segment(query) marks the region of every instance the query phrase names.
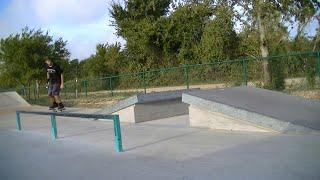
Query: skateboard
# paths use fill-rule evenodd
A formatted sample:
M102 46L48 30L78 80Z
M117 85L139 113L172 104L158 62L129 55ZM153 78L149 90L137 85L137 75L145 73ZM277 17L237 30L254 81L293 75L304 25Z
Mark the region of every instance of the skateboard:
M66 111L66 108L61 109L55 108L51 109L48 109L54 112L62 112Z

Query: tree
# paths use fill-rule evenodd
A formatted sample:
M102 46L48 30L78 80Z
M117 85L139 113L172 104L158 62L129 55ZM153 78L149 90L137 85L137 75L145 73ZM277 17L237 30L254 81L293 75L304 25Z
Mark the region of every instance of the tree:
M80 70L80 63L78 59L72 59L74 60L70 60L67 65L63 68L64 72L64 76L66 77L66 80L73 80L77 78L78 76L79 78L80 72L79 74Z
M268 29L271 27L275 27L284 23L285 22L290 22L294 21L304 23L314 15L316 7L314 1L306 0L300 1L296 1L288 0L278 1L274 0L266 2L263 0L258 0L250 1L246 0L242 0L237 2L238 6L242 7L242 12L238 12L238 14L242 14L237 18L242 21L246 21L246 23L256 27L259 33L260 51L261 55L264 59L262 64L263 68L264 76L264 81L265 85L270 84L270 75L268 69L268 60L266 59L269 54L270 38ZM247 18L242 18L244 16Z
M88 59L84 60L80 63L83 68L83 73L92 77L98 76L99 77L103 77L117 74L119 70L121 70L122 65L123 61L123 56L121 51L121 47L119 43L114 43L116 44L98 44L96 47L96 53L92 55Z
M126 41L126 45L125 50L128 57L131 61L129 67L136 71L146 69L160 65L162 60L161 39L161 26L159 26L159 21L162 16L165 16L169 9L170 0L151 0L147 1L141 0L131 0L129 1L125 1L123 6L119 3L113 3L111 8L110 13L114 20L112 23L117 29L117 34L123 37Z
M200 41L204 31L205 26L209 19L213 14L213 9L212 5L208 2L192 1L188 1L183 4L177 5L176 8L170 15L167 19L167 24L164 31L163 36L163 44L164 54L173 61L175 61L170 64L174 65L181 64L186 64L199 63L200 61L196 56L196 49Z
M203 63L211 62L214 60L219 60L232 59L237 57L238 46L239 42L238 37L234 29L234 22L232 21L233 15L231 10L226 6L216 6L214 15L215 15L214 19L208 22L205 27L201 39L199 46L198 52L198 56Z
M43 68L44 62L45 57L49 57L58 63L67 62L68 60L69 52L66 48L66 42L60 39L54 41L52 37L47 32L45 33L41 30L31 30L27 27L21 30L23 31L14 35L13 34L6 38L0 40L0 58L1 70L0 79L6 79L6 84L12 87L21 85L25 86L30 85L33 80L45 79L45 72Z
M315 19L317 20L318 24L317 32L316 33L316 37L315 35L313 42L314 40L314 44L313 49L314 51L319 50L320 46L320 12L319 10L316 13ZM320 2L315 0L313 0L314 6L318 7L318 9L320 8Z

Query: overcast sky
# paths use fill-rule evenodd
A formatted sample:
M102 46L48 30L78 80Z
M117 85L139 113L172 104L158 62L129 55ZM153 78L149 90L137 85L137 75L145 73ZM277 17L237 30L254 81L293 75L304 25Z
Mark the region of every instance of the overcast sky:
M110 17L108 10L111 0L0 0L0 38L6 37L13 33L21 32L21 29L26 26L37 29L40 28L45 31L49 30L49 34L56 38L61 37L69 42L67 46L71 53L71 58L77 58L82 59L88 57L95 52L95 45L98 43L113 43L118 41L123 44L124 41L115 35L115 29L110 26Z
M47 31L56 38L62 37L63 39L68 41L68 46L67 46L71 53L71 58L85 59L95 52L95 47L97 43L109 43L120 42L124 45L124 40L116 36L114 27L110 26L110 15L108 11L111 0L0 0L0 38L6 37L13 33L21 32L21 29L26 26L37 29L41 28L42 30ZM306 32L310 35L314 35L317 24L315 20L306 28ZM295 28L291 31L291 35L295 34Z

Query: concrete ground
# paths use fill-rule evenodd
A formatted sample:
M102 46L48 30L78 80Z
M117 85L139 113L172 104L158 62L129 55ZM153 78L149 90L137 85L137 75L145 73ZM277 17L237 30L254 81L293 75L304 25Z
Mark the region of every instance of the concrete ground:
M57 121L59 140L51 140L49 116L22 115L23 131L19 133L15 128L15 120L14 111L9 112L0 112L0 180L28 179L33 180L68 179L88 179L92 180L106 179L110 180L133 179L145 180L154 179L165 180L178 179L184 180L213 179L250 179L255 180L266 179L293 180L297 179L320 180L320 136L312 135L294 135L216 131L207 129L199 129L189 128L187 124L188 115L137 124L122 124L122 133L124 152L116 153L113 146L113 127L111 122L91 121L80 119L58 117Z

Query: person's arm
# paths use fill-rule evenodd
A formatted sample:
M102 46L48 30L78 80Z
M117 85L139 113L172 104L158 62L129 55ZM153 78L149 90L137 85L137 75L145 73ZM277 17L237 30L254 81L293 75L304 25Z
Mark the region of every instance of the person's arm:
M62 72L61 75L61 83L60 88L63 89L64 87L64 77Z

